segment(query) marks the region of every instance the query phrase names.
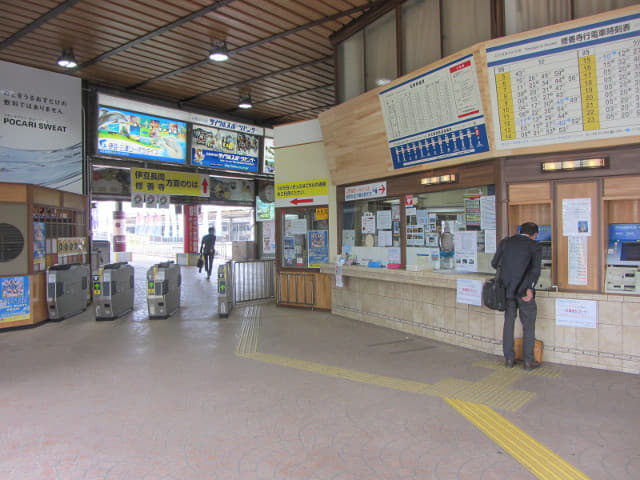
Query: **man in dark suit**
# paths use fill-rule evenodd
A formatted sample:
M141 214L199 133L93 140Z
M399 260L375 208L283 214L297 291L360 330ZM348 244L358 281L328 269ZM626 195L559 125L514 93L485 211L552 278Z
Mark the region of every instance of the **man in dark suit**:
M204 264L207 275L207 279L209 279L211 275L212 271L212 266L215 253L215 243L216 241L215 230L214 226L209 228L209 233L202 238L200 250L200 255L204 257Z
M539 243L535 241L538 231L538 226L532 222L521 224L519 233L501 241L492 260L491 265L496 269L500 268L500 278L506 289L506 308L504 317L503 338L503 350L506 367L512 368L515 362L514 341L514 323L518 310L523 329L523 347L524 369L529 370L540 367L540 363L534 360L535 326L537 311L535 299L535 285L540 274L542 254L542 249Z

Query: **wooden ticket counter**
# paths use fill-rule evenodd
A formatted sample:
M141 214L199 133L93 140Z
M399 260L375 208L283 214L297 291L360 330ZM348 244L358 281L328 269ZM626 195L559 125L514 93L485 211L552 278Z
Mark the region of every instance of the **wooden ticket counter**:
M479 351L502 356L502 340L503 314L486 308L456 302L457 280L461 278L484 280L489 275L424 272L412 272L369 268L360 266L342 266L342 287L336 287L335 276L332 282L332 313L357 320ZM544 342L544 361L640 374L640 296L538 291L536 297L538 312L536 327L536 337ZM597 303L598 319L596 328L581 328L556 325L556 299L592 300ZM320 269L322 273L335 275L335 265L326 265ZM516 321L516 336L521 336L521 325Z
M33 325L48 320L46 296L46 267L60 263L88 263L88 202L85 196L29 184L11 183L0 183L0 260L0 329Z

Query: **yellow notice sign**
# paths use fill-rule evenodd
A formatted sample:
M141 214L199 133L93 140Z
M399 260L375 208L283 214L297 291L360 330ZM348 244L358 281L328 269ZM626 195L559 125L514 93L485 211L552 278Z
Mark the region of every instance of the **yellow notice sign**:
M328 208L316 208L316 220L319 220L328 219Z
M297 206L308 206L328 203L329 185L328 177L323 179L318 179L295 182L283 183L275 183L275 193L276 207Z
M209 176L205 175L185 172L169 171L146 169L132 168L131 171L132 192L164 194L171 195L200 196L208 197L210 195L209 184Z

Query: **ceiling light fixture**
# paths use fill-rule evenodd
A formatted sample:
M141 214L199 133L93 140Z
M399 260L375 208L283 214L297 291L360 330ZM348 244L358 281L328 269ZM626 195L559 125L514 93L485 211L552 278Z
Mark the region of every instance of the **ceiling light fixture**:
M573 160L557 161L543 162L541 165L542 172L569 171L576 170L600 168L608 168L608 163L607 158L590 158L592 159Z
M456 183L457 179L456 178L456 174L450 173L451 174L446 174L438 176L426 177L421 179L420 183L423 185L432 185L443 184Z
M222 62L228 60L229 57L226 42L222 40L214 40L212 48L209 54L209 59L218 62Z
M252 108L252 104L251 97L252 96L248 95L240 98L240 100L238 103L238 108L244 109L248 109Z
M58 58L57 63L60 67L69 69L77 67L78 64L74 55L72 48L67 48L62 50L62 55Z

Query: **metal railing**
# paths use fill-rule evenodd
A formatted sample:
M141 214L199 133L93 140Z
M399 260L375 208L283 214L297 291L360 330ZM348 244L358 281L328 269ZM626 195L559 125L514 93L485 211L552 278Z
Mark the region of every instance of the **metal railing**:
M269 259L267 260L250 260L234 261L232 270L233 274L233 302L234 304L259 300L267 300L275 298L275 260Z

